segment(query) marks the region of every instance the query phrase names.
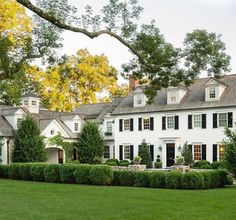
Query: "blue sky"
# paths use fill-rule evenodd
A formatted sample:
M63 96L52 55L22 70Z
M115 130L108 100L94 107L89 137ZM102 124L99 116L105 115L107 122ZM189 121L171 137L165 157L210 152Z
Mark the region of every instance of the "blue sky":
M231 57L231 73L236 73L236 30L235 26L236 16L236 0L139 0L140 5L144 7L144 12L141 18L141 23L148 23L151 19L155 19L161 32L169 42L178 47L181 45L186 33L191 32L195 29L206 29L210 32L214 32L222 34L222 39L226 44L227 52ZM64 40L64 46L63 53L74 54L79 49L86 48L93 54L99 54L103 53L108 56L110 63L119 69L121 64L127 62L132 56L127 49L117 41L108 36L103 36L92 40L80 34L67 31L63 34ZM70 0L74 5L83 3L92 5L96 11L109 0L88 0L86 1Z

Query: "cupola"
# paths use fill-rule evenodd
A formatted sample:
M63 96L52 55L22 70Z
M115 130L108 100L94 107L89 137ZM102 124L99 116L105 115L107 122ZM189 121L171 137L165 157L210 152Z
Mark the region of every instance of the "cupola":
M25 94L21 97L20 101L21 99L21 107L22 107L28 110L30 112L28 113L33 113L38 114L39 112L40 102L40 98L36 95L33 93L29 92Z

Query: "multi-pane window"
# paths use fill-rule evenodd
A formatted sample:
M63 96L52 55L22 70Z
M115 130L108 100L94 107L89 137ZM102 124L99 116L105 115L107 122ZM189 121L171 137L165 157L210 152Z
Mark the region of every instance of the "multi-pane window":
M24 105L27 106L28 104L28 100L24 100Z
M167 129L174 129L175 125L175 123L174 116L168 116L167 119Z
M22 118L17 118L17 129L19 127L22 121Z
M112 132L112 122L111 121L107 121L107 132Z
M74 131L76 131L77 132L79 128L79 125L76 121L74 124Z
M130 130L130 119L124 119L124 130Z
M144 118L143 121L143 129L146 130L150 130L150 118Z
M198 115L194 115L193 117L194 121L193 122L194 128L200 128L202 123L201 120L201 115L200 114Z
M30 103L34 106L38 105L36 104L38 103L34 100Z
M124 159L125 159L129 160L130 158L130 146L129 145L125 145L124 148Z
M216 92L214 87L210 88L209 89L209 98L215 98L216 96Z
M201 147L201 145L194 145L194 160L196 161L201 160L202 156Z
M109 159L110 157L110 147L108 146L104 146L104 149L103 154L104 158Z
M141 95L137 95L136 104L141 105L142 103L142 96Z
M219 160L223 160L225 156L225 145L221 144L223 145L219 145Z
M227 125L227 113L219 113L219 127L226 127Z
M176 102L176 96L171 96L171 102Z

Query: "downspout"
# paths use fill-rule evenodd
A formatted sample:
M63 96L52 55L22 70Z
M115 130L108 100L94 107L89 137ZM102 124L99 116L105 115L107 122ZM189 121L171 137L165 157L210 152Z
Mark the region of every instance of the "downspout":
M10 138L6 141L7 145L7 164L11 163L10 162L10 142L11 138Z

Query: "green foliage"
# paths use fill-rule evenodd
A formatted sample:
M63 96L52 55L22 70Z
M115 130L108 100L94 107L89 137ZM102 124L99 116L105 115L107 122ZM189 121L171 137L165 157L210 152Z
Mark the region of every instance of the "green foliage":
M79 166L78 164L74 173L75 179L76 179L76 183L81 184L89 184L91 183L89 178L89 174L92 167L92 165L88 164L80 164Z
M112 185L119 186L120 184L120 175L123 171L118 170L114 170L112 182Z
M8 178L9 176L9 165L0 165L0 178Z
M32 164L30 163L22 163L21 165L20 163L19 170L20 179L25 180L32 180L30 173Z
M89 177L91 184L96 185L111 185L113 177L113 171L111 167L107 165L94 165L90 170Z
M212 171L204 171L206 172L201 172L202 175L204 179L204 189L210 189L211 187L212 180L211 179L211 173L210 172Z
M75 182L75 177L74 175L77 165L72 163L65 163L67 164L62 164L61 167L61 181L64 183L75 183L76 181Z
M95 164L97 161L97 159L102 157L103 151L103 139L102 134L98 127L97 123L88 121L90 122L86 122L82 128L81 132L79 135L78 149L79 157L80 162L83 163Z
M211 176L211 188L215 188L219 187L220 182L219 175L217 171L218 170L213 170L215 171L211 171L209 172Z
M59 183L61 180L61 175L60 177L61 169L61 164L49 164L49 165L45 167L44 172L44 176L45 182Z
M106 162L107 165L112 166L117 166L119 165L115 162Z
M175 171L171 171L167 173L165 177L165 186L166 188L175 189L181 189L182 187L182 180L183 174L180 172Z
M0 137L0 165L2 161L1 155L2 157L2 147L4 146L4 142L3 137Z
M197 172L186 172L188 173L184 173L183 176L182 181L182 185L183 189L203 189L204 187L204 178L202 174L203 173Z
M9 178L12 179L17 179L15 180L20 179L20 175L19 170L20 164L18 163L12 163L14 164L10 164L9 166L8 173L9 171L8 175L9 173Z
M211 165L213 169L222 169L226 168L225 163L224 161L214 161Z
M201 160L196 162L193 164L194 169L195 168L200 169L212 169L212 167L209 161L205 160Z
M121 186L133 186L134 184L134 176L135 172L131 171L121 171L119 174L119 182Z
M137 171L139 172L135 172L134 177L134 186L141 187L148 187L150 186L149 179L149 173L146 171Z
M26 116L21 123L17 131L15 132L14 137L14 145L12 155L12 161L15 162L44 162L46 159L46 154L44 141L42 136L40 136L40 129L39 129L36 121L30 116Z
M153 171L155 172L151 172L149 175L150 187L155 188L164 188L165 184L165 174L167 174L163 171Z
M224 158L225 164L226 166L229 171L236 177L236 143L236 130L232 130L226 127L224 132L227 138L226 143L225 141L226 146L225 153L225 160Z
M43 182L44 180L44 170L48 165L49 164L38 163L34 163L36 164L32 164L31 167L30 174L33 181L38 181Z
M121 166L128 166L129 165L129 161L127 160L120 160L118 165Z
M138 154L141 158L141 164L143 164L147 166L147 168L151 168L152 166L152 162L150 153L149 148L149 147L145 141L144 140L140 146L139 145L139 150Z
M162 164L160 155L157 155L156 162L155 160L154 167L157 168L162 168Z
M116 159L107 159L106 162L106 164L111 162L116 164L118 166L119 161Z
M193 157L192 152L187 143L184 144L181 154L183 158L184 156L184 165L192 165L194 161L193 162Z
M217 172L218 172L219 180L219 187L225 187L223 186L227 185L228 181L228 175L229 175L227 171L222 169L218 169Z

